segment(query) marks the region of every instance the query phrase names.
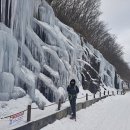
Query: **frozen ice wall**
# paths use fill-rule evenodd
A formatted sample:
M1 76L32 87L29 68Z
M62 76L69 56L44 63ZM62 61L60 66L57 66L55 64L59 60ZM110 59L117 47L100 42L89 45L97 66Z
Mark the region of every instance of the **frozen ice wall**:
M108 62L102 55L99 51L95 50L94 54L97 56L99 61L100 61L100 65L99 74L103 81L104 81L105 85L111 87L115 87L115 67Z
M82 86L82 79L81 75L84 65L87 64L90 66L88 55L85 52L84 47L81 46L81 39L79 35L75 33L73 29L65 25L56 18L52 8L45 0L0 0L0 62L0 100L8 100L12 98L11 95L15 85L16 86L20 87L26 91L35 102L36 100L35 89L39 89L42 94L50 101L56 101L61 97L64 101L66 97L66 88L69 83L70 79L75 78L78 86ZM89 52L94 56L94 49L89 49ZM84 62L82 58L83 54L86 60ZM2 96L5 94L7 96ZM8 77L7 79L4 77Z
M2 83L5 76L1 76L6 72L10 77L8 83L12 83L7 85L1 83L0 88L1 95L6 92L8 96L10 94L13 90L14 86L19 86L25 90L31 97L34 101L35 95L35 89L38 88L49 100L54 101L58 100L61 96L65 96L60 93L59 88L61 87L63 88L62 93L66 92L66 88L71 78L75 78L77 80L77 84L80 84L81 78L80 74L81 68L81 64L76 60L82 58L82 50L80 38L72 29L62 23L56 18L52 8L48 4L45 0L0 0L0 52L0 70ZM12 98L9 96L5 100ZM49 98L48 95L52 95Z

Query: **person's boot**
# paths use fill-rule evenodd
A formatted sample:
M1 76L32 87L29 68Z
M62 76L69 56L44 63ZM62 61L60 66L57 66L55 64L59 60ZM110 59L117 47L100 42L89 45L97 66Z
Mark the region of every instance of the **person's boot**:
M73 115L69 118L71 119L75 119L77 118Z

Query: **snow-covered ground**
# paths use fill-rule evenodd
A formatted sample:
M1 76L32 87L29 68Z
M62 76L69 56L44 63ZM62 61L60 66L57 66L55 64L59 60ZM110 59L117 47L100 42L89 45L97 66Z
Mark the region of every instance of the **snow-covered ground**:
M61 120L58 120L54 123L49 125L42 129L40 130L68 130L66 129L73 130L130 130L130 92L123 96L122 95L112 96L98 102L99 103L94 104L90 107L85 109L78 112L77 113L77 121L71 120L69 119L69 115L68 117Z
M46 103L45 108L44 110L40 110L36 104L35 101L33 104L31 99L28 95L22 98L17 99L13 99L9 101L0 101L0 130L3 130L3 128L10 129L18 127L18 126L26 124L27 120L27 113L28 112L23 110L26 110L28 105L31 104L32 104L31 121L34 121L41 118L46 117L49 115L53 114L57 111L58 105L56 103L52 103L48 102L45 98L39 96L42 95L38 92L40 91L35 91L39 94L36 95L40 95L37 97L37 101L40 101L41 99ZM78 95L77 103L82 102L84 102L86 99L86 92L88 95L88 100L90 100L94 98L93 94L90 91L86 90L82 90L80 86L80 93ZM18 113L23 111L25 112L24 113L22 119L20 121L16 121L15 123L10 124L10 116ZM66 102L62 104L61 109L63 109L69 106L71 106L70 105L67 99ZM116 95L116 90L111 88L112 89L108 88L110 89L107 88L109 91L111 95L113 90ZM97 98L99 98L99 92L96 92L98 93L94 96ZM103 90L105 89L101 89L102 96L104 95ZM106 90L106 94L108 94L107 92ZM7 117L9 118L4 118ZM120 95L120 92L119 93Z
M24 112L22 119L11 124L10 123L10 116L14 114L16 114L25 110L26 110L28 105L32 103L32 107L31 116L31 121L35 121L36 120L47 116L53 114L57 111L58 105L56 103L52 103L45 101L45 99L42 100L46 102L45 108L44 110L40 110L36 104L37 103L33 103L32 102L31 98L27 95L27 96L15 100L13 99L9 101L0 101L0 130L2 130L6 128L7 129L12 129L18 127L18 126L26 124L27 120L27 111ZM85 96L86 94L87 93L89 94L88 99L93 99L93 95L88 91L83 91L86 92L86 93L80 93L78 96L77 102L82 102L86 100ZM70 105L68 101L66 101L66 102L62 104L61 109L63 109L69 106ZM99 95L98 93L96 97L99 97ZM42 96L41 100L43 98ZM83 97L85 98L82 98ZM6 117L8 118L5 118Z

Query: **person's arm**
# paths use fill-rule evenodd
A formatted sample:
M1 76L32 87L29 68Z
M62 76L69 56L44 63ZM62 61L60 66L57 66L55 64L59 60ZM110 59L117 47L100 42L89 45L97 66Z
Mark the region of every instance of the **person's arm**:
M70 92L70 90L68 85L67 89L68 95Z
M79 93L79 89L76 85L76 93L78 94Z

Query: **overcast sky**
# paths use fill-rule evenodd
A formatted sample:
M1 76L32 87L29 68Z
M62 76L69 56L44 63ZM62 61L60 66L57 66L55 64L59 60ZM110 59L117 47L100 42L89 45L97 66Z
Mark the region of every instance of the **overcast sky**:
M102 20L106 23L108 28L111 29L110 32L111 33L116 35L117 37L117 42L122 45L124 49L123 49L125 54L124 57L126 62L130 62L130 0L101 0L101 10L103 14L101 16L101 20Z

